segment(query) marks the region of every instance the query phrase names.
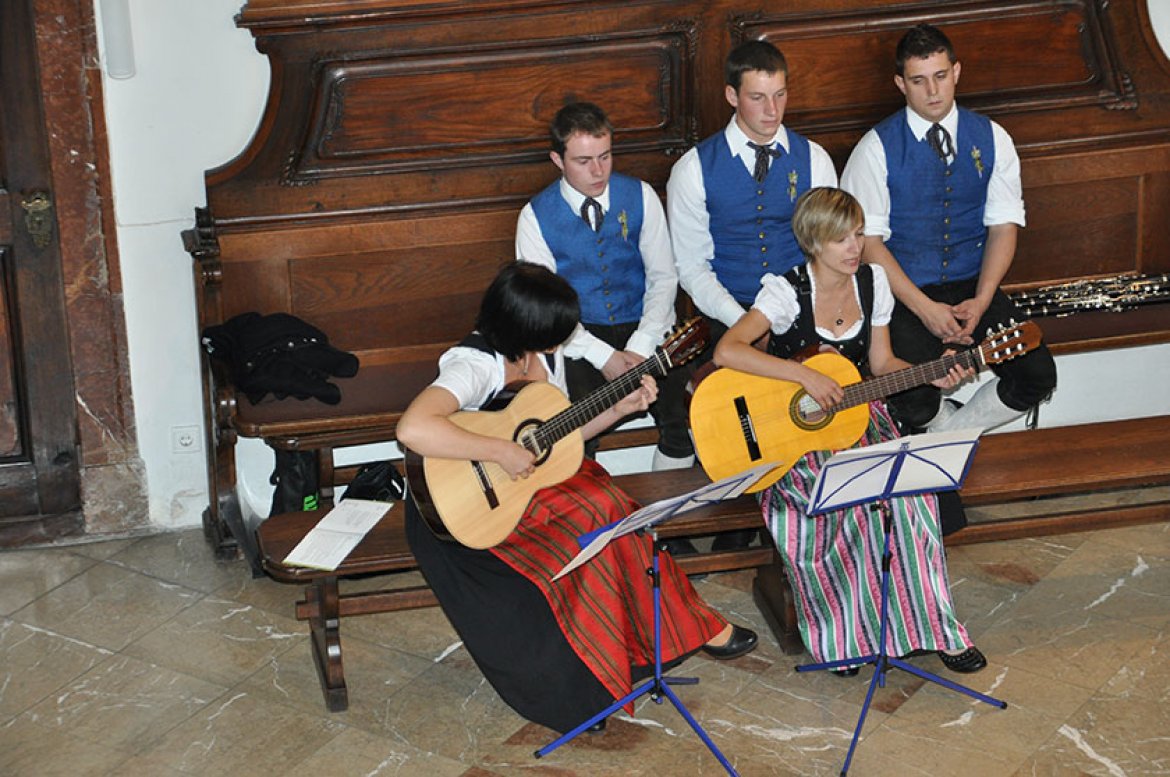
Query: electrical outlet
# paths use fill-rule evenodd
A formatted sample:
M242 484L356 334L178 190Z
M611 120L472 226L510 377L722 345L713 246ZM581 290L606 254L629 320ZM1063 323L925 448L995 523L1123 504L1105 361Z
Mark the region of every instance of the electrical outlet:
M197 453L201 451L202 430L200 426L191 425L189 426L176 426L170 428L172 453Z

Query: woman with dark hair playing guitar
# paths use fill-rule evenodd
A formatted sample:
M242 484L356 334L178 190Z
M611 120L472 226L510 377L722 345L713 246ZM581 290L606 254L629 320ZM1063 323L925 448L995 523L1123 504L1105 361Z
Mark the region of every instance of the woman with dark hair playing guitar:
M415 398L398 423L397 438L408 449L407 470L411 496L406 505L406 535L419 566L468 651L502 699L526 719L565 733L630 692L634 682L653 672L653 605L646 571L652 564L650 538L633 534L616 539L587 564L554 582L550 579L578 553L577 537L623 518L638 508L593 460L582 460L582 439L606 429L627 414L644 411L658 394L648 370L673 366L663 350L566 410L563 345L578 324L578 296L563 278L536 264L511 264L501 271L484 295L474 333L440 358L438 378ZM705 604L668 555L661 560L662 659L676 662L700 648L715 658L734 658L754 648L756 633L731 624ZM514 396L508 412L476 412L507 386L534 381ZM535 491L512 486L537 483Z
M856 365L862 374L882 376L911 366L892 354L887 327L894 302L882 267L861 264L863 213L854 197L839 189L815 188L801 197L792 219L793 232L808 262L781 276L766 275L752 308L719 340L714 357L717 366L798 385L819 408L832 409L845 404L846 390L832 377L800 362L800 354L831 347ZM864 505L810 517L805 514L809 494L828 452L816 450L799 457L785 475L763 492L761 502L766 524L788 568L804 643L817 663L879 653L880 570L872 562L883 554L882 524ZM890 654L905 655L917 651L937 651L947 667L960 672L978 671L987 661L970 640L952 605L934 494L890 499L896 540L890 611ZM873 444L899 436L883 402L868 403L868 423L858 445ZM973 372L956 365L932 382L941 388L954 387ZM764 335L769 335L767 353L752 345ZM836 671L842 675L856 674L854 668ZM698 423L694 404L691 423Z

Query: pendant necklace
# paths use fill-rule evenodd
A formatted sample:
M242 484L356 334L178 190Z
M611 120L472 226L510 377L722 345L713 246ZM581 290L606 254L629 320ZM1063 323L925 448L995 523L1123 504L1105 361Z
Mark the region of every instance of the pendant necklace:
M522 367L522 377L527 377L529 370L531 357L531 353L526 353L524 363Z
M844 306L849 302L849 298L847 295L838 307L835 316L835 326L840 327L844 324L843 313Z

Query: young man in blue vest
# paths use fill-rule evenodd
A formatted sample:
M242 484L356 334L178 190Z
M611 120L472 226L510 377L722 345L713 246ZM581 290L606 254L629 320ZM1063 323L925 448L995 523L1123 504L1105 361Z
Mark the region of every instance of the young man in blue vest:
M866 213L864 260L884 267L897 301L889 329L894 353L913 364L937 359L946 348L982 341L992 327L1023 318L999 287L1015 255L1018 229L1025 225L1019 159L1008 132L989 118L956 106L955 93L961 70L949 39L933 25L921 24L906 32L896 50L894 80L908 106L881 122L861 139L846 165L841 185L859 199ZM1043 347L992 368L998 377L980 387L964 407L942 399L940 390L930 385L896 395L888 402L896 417L909 431L939 431L971 427L987 429L1009 422L1044 400L1056 386L1056 368L1049 350Z
M782 125L787 99L787 63L780 50L766 41L752 40L732 49L725 64L725 97L735 112L725 129L703 140L675 163L667 185L667 203L672 243L681 286L711 323L712 345L751 307L765 274L781 275L805 260L791 231L791 217L798 197L813 186L837 186L836 170L825 149ZM748 546L756 531L722 533L714 542L714 550Z
M813 186L837 186L837 175L827 151L782 124L787 100L787 64L781 52L767 41L753 40L734 48L725 65L725 97L735 112L725 129L701 141L674 165L667 186L667 203L673 248L681 285L701 312L718 324L713 342L752 305L764 274L782 274L805 260L791 232L791 216L799 196Z
M572 400L578 399L645 360L660 345L674 323L677 278L666 221L659 197L649 184L612 171L612 125L599 106L580 101L561 108L550 127L552 146L550 158L563 175L534 197L522 210L517 224L516 253L518 260L541 264L567 279L580 296L582 323L566 346L567 380ZM694 460L683 397L686 376L676 371L659 380L660 394L651 410L661 437L653 457L653 469L672 469L692 466Z

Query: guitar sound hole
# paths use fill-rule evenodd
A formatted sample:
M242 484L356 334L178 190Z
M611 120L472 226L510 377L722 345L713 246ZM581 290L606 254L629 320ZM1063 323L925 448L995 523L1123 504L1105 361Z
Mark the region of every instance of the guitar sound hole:
M533 421L519 427L514 437L515 441L535 456L535 465L539 466L545 462L551 453L551 449L543 448L537 438L536 433L539 426L539 421Z
M804 391L800 391L794 396L790 410L790 414L794 424L803 430L816 430L824 427L832 420L833 414L824 410Z

